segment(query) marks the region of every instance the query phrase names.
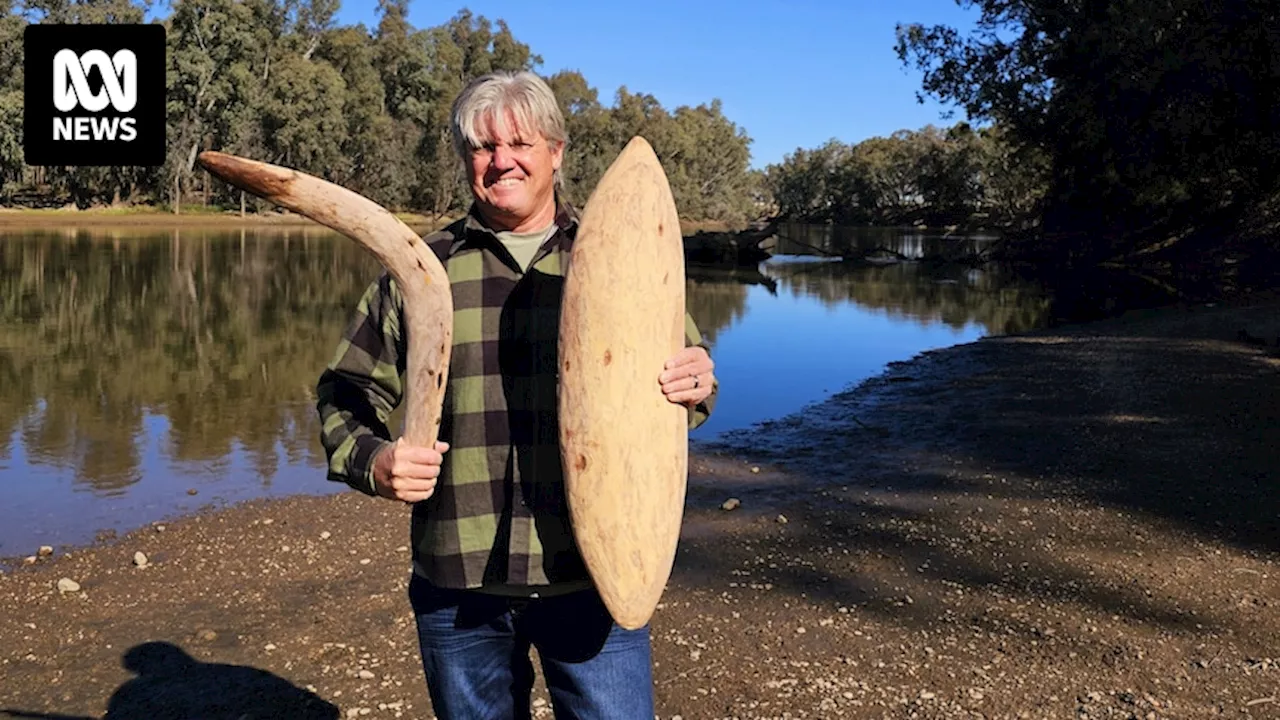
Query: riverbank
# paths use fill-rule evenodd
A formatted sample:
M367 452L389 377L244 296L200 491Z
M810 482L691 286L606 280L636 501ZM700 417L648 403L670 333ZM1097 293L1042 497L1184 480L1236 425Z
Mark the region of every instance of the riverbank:
M698 451L693 458L685 529L674 576L654 621L655 685L661 718L1260 718L1280 716L1280 476L1273 449L1280 446L1280 299L1269 297L1139 313L1108 321L978 342L922 355L811 409ZM430 717L404 594L407 559L406 509L350 493L245 504L144 529L110 543L53 556L0 577L0 707L30 717L99 717L110 705L123 717ZM58 591L64 577L79 588ZM534 713L551 716L544 700Z

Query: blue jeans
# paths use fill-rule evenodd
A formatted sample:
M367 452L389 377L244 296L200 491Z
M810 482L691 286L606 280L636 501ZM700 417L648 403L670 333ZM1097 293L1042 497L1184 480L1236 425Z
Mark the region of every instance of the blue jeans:
M649 627L628 631L616 625L595 590L537 599L517 599L437 587L415 574L410 582L409 595L415 615L427 684L435 713L440 720L502 720L529 717L534 671L529 648L536 647L557 720L650 720L654 719Z

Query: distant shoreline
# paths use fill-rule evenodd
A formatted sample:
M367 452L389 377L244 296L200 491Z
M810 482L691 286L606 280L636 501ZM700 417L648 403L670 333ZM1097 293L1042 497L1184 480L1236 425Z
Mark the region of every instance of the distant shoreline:
M107 227L118 228L144 227L149 229L164 228L220 228L305 227L320 228L325 227L298 214L287 212L247 213L242 217L237 210L210 211L203 209L175 214L153 206L135 206L119 208L64 209L0 208L0 231L28 228L34 229ZM399 212L394 214L413 230L424 233L443 227L457 218L450 216L437 218L417 213ZM714 221L681 220L682 232L687 236L699 231L721 232L729 229L725 223Z

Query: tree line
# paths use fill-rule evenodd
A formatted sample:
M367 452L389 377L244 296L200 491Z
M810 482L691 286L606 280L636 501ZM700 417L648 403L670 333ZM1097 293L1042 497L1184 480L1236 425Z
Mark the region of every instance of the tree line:
M450 138L449 111L453 99L468 80L494 70L537 70L542 59L501 20L494 21L463 9L441 26L419 29L408 23L409 0L379 0L374 28L336 23L337 0L175 0L162 22L167 32L167 157L163 167L27 167L22 160L22 32L27 23L143 23L148 5L129 0L10 0L0 20L0 199L10 204L74 202L78 206L136 203L238 207L242 200L239 192L207 176L194 161L200 150L215 149L300 169L355 190L392 209L443 216L464 210L470 199ZM751 138L724 115L719 100L668 110L654 96L622 87L608 106L580 72L562 71L545 77L558 96L570 135L565 171L565 195L580 205L626 141L638 133L649 139L668 173L681 214L690 219L740 223L758 214L760 174L749 169Z
M966 120L949 128L925 127L848 145L835 140L815 149L799 149L766 170L766 185L782 216L803 221L857 224L979 224L1007 230L1004 257L1044 260L1051 266L1141 265L1226 280L1235 287L1266 286L1280 276L1280 83L1280 5L1271 0L1081 0L955 0L980 14L972 28L902 23L897 29L896 53L903 64L922 73L921 93L959 108Z
M1230 243L1278 260L1276 230L1280 225L1280 83L1280 5L1271 0L1082 0L956 0L960 6L980 12L976 24L967 31L948 26L899 25L896 50L903 64L923 72L922 92L963 109L971 121L993 123L1006 132L1011 146L1046 157L1048 172L1034 216L1040 228L1027 241L1068 262L1207 261Z
M1002 127L975 129L965 122L947 128L930 125L918 130L903 130L848 145L834 139L815 149L798 149L766 170L765 183L780 216L796 221L850 225L949 225L979 222L997 227L1018 223L1034 210L1047 182L1046 165L1042 154L1025 150L1010 142Z
M1280 220L1280 85L1274 82L1280 50L1280 5L1270 0L1081 0L956 0L981 14L972 29L908 24L898 26L896 50L902 63L923 73L921 92L959 108L967 120L950 127L903 130L886 137L798 150L763 172L750 171L750 137L724 115L718 101L667 110L654 96L620 88L608 105L580 72L564 71L548 77L565 111L571 137L566 164L566 196L581 204L625 140L638 133L649 138L668 172L681 212L688 219L741 222L767 213L802 221L859 224L978 224L1025 230L1024 242L1041 256L1075 264L1159 258L1203 260L1241 239L1280 264L1276 233ZM447 215L465 207L467 194L448 139L448 104L467 80L491 69L537 69L542 59L504 24L462 10L443 25L418 30L407 22L408 0L379 0L374 27L337 25L337 0L174 0L168 17L168 156L164 167L33 168L22 165L22 30L29 22L142 22L148 0L9 0L0 19L0 200L8 202L142 203L236 207L239 193L206 177L193 162L199 149L213 148L297 167L358 191L393 209ZM1241 273L1270 265L1237 262Z

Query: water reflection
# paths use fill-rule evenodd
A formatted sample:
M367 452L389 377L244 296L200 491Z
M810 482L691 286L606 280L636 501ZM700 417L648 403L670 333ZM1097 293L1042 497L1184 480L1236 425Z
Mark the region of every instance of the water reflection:
M976 255L993 242L996 237L982 234L962 235L934 230L783 223L778 226L778 241L776 253L780 255L812 255L832 257L860 256L878 248L887 249L907 260L930 258L948 259Z
M986 334L1005 334L1023 331L1044 325L1051 301L1031 286L1004 271L991 267L980 269L907 263L873 266L834 262L800 262L781 260L768 264L768 273L776 278L783 291L812 298L828 306L851 302L863 308L881 310L894 317L924 325L942 323L957 329L972 324L981 325Z
M359 295L379 269L375 261L349 241L322 230L42 231L0 236L0 556L30 553L36 545L85 542L100 528L126 529L211 500L233 501L262 495L337 491L324 479L312 390ZM713 347L726 392L715 418L698 432L703 437L781 415L926 348L1035 326L1044 304L1008 278L985 272L932 270L915 264L873 267L789 258L733 272L690 266L687 287L691 311Z
M33 233L0 242L0 362L6 381L0 393L0 438L17 432L32 464L72 467L76 483L107 494L140 480L138 438L146 433L144 415L162 415L169 423L165 453L175 461L211 462L224 457L237 442L266 479L274 473L277 442L301 458L313 453L309 386L327 357L340 323L377 266L354 249L326 238L246 232L235 237L188 231L119 238L84 232L68 236Z

